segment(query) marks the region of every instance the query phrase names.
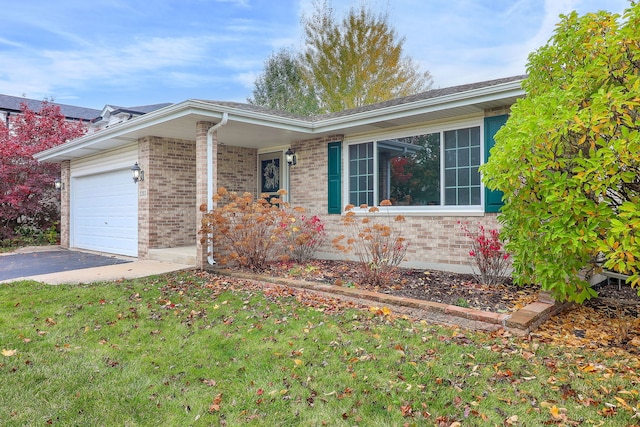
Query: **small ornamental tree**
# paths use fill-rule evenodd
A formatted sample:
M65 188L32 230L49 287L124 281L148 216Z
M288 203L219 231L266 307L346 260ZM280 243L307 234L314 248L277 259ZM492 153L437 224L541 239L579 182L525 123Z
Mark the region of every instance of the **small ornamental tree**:
M355 254L363 277L366 282L373 285L379 285L388 281L393 273L405 258L408 243L402 235L400 224L406 220L401 214L391 218L390 215L358 217L354 211L354 205L348 205L344 208L346 212L342 219L346 233L335 238L332 242L335 248L347 254ZM363 205L359 207L373 214L380 212L380 208ZM391 206L389 200L384 200L380 203L383 208Z
M504 205L499 219L504 225L501 232L508 242L506 248L513 255L514 280L518 283L538 283L558 299L580 302L596 295L586 278L604 268L630 275L629 283L634 287L640 280L640 3L631 3L622 20L619 15L601 12L579 16L574 12L562 18L548 44L529 55L528 76L523 85L527 95L513 106L509 120L498 133L488 162L481 169L487 187L503 191Z
M59 164L40 163L32 157L35 153L48 149L85 134L86 126L80 121L67 121L58 106L44 100L40 111L33 111L23 104L21 114L11 115L8 126L4 123L0 123L0 239L13 239L20 227L26 227L38 232L51 228L59 219L59 196L53 186L54 179L59 177L60 169Z

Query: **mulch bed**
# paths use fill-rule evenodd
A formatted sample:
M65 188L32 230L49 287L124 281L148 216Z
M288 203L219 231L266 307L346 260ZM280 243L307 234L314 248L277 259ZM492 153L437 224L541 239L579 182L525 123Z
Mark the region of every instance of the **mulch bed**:
M397 269L389 281L379 286L375 286L365 283L356 263L345 261L312 260L303 265L287 262L271 263L265 273L277 277L286 277L341 286L358 288L393 295L466 307L479 310L500 313L512 312L538 299L539 286L519 287L506 278L502 284L490 286L480 284L473 275L453 273L433 270L411 269Z

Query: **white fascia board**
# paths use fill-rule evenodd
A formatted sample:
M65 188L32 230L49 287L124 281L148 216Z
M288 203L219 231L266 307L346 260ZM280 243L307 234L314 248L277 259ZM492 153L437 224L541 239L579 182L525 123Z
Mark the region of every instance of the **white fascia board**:
M148 127L191 115L199 116L216 121L221 120L223 113L227 112L230 121L264 126L303 133L313 134L329 132L338 132L347 127L363 125L382 120L391 120L408 116L514 97L522 97L525 93L521 87L521 80L443 96L410 102L316 121L281 116L198 100L189 100L160 109L133 119L65 143L34 155L38 161L56 161L79 149L91 150L92 145L111 140L121 140L124 144L132 142L126 135Z
M464 106L470 106L484 102L496 101L502 99L523 97L526 93L521 87L521 80L498 85L457 93L440 97L426 99L362 112L358 113L321 120L316 122L314 128L314 132L329 132L339 130L346 126L363 125L382 120L391 120L404 117L449 109Z
M201 116L214 121L220 121L225 111L229 114L229 119L237 122L267 126L298 132L312 133L311 123L305 120L282 117L258 112L249 111L213 103L194 100L188 100L139 116L132 120L116 124L110 127L65 143L34 155L37 160L42 161L51 160L69 154L74 151L83 148L89 149L93 145L110 140L121 140L126 143L130 143L132 138L127 138L128 134L159 124L191 115Z
M248 110L225 105L216 104L213 102L191 101L193 104L193 113L206 115L208 111L225 112L229 115L229 120L232 121L265 126L298 132L304 132L311 133L313 129L313 124L310 120L293 118L280 116L267 113Z

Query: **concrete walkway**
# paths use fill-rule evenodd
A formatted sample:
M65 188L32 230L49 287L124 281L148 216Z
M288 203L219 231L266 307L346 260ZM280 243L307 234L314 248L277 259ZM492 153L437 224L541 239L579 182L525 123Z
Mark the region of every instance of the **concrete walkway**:
M8 281L25 280L31 280L53 285L64 284L93 283L98 282L124 280L144 277L193 268L195 267L191 265L149 260L142 260L128 263L61 272L30 276L19 279L12 279Z
M135 258L129 258L127 262L111 265L107 265L41 274L27 275L6 280L0 281L0 283L7 283L24 280L31 280L51 285L66 284L91 283L107 281L115 281L123 279L131 279L167 273L182 270L194 268L193 265L163 261L147 260L138 260ZM42 251L49 251L57 249L49 246L50 247L39 247L23 248L11 254L28 253Z

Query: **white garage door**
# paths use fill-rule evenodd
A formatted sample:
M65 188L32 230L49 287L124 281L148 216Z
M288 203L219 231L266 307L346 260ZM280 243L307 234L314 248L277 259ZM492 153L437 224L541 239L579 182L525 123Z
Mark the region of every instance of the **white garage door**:
M75 247L103 252L133 256L138 256L138 186L132 182L130 169L126 168L92 175L77 177L72 180L71 219L71 245Z

